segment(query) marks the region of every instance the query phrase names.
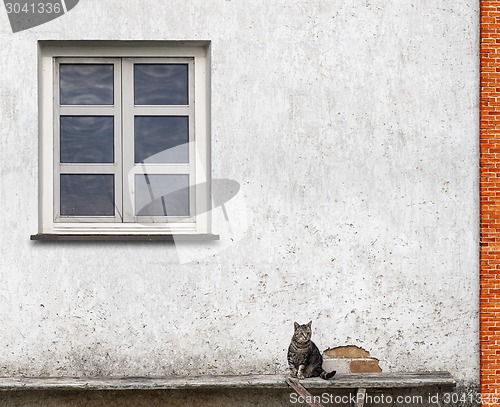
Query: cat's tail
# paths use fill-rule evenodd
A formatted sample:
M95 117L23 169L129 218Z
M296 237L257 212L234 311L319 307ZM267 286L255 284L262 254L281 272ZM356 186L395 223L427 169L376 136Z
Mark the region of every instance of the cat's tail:
M334 377L337 371L327 372L323 370L320 375L321 378L326 380L330 379Z

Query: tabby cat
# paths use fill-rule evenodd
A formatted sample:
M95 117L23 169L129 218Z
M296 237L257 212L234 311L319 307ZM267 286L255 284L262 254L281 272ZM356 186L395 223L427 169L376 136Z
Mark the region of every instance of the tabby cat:
M308 324L301 325L296 322L294 324L294 333L288 351L288 362L291 372L291 376L300 379L312 377L320 377L324 379L330 379L336 374L336 370L329 373L322 368L323 358L317 346L311 341L312 329L311 331L312 320Z

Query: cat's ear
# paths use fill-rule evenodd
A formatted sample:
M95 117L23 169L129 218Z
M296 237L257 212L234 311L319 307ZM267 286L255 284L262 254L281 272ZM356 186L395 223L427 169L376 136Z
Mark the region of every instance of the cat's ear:
M312 322L313 321L309 321L307 324L307 327L310 328L311 328Z
M299 326L300 325L296 322L294 322L294 329L297 330Z

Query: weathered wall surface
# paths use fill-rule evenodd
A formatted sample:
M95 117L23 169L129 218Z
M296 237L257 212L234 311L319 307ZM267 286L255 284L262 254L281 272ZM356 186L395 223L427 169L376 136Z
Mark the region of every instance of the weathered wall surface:
M315 341L321 349L350 343L364 347L381 360L383 370L449 370L463 383L476 383L478 375L478 1L322 0L241 1L237 0L172 1L134 0L82 0L68 15L33 29L12 35L6 13L0 12L0 260L0 375L138 375L285 372L286 352L294 321L314 321ZM221 232L221 243L188 246L138 243L32 243L28 236L37 232L37 40L64 40L212 40L212 148L213 178L230 178L241 184L240 194L227 204L229 222L218 212L214 218L214 232Z

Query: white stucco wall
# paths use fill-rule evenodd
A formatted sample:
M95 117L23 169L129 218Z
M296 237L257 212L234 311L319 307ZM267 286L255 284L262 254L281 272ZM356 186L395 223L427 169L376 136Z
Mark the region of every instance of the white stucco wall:
M370 0L208 0L188 2L184 0L80 0L80 4L64 17L30 30L12 35L5 10L0 11L0 239L0 375L148 375L202 373L269 373L286 371L286 352L294 321L314 320L314 339L320 348L348 344L361 345L381 360L383 370L448 370L463 382L478 382L478 0ZM239 194L227 204L229 224L218 211L214 217L214 232L222 234L220 243L179 246L155 243L30 243L38 222L37 40L57 40L210 40L212 49L212 178L236 180L241 186Z

